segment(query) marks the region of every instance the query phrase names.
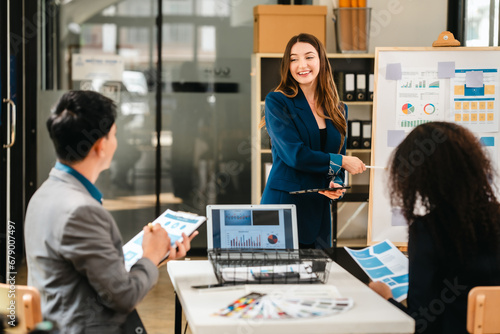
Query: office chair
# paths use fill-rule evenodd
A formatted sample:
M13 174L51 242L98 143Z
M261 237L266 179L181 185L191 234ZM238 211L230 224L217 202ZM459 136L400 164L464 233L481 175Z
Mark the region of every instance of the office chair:
M17 322L16 329L25 333L34 329L37 323L42 322L42 317L40 295L39 291L34 287L23 285L14 285L15 289L11 289L12 286L8 284L0 283L0 307L1 313L5 313L7 322L13 320L8 316L12 315L15 316L15 322ZM15 305L15 310L10 311L10 305ZM7 328L11 328L9 325Z
M467 332L475 334L483 334L500 333L500 319L499 315L500 305L500 286L489 286L487 287L475 287L469 292L468 299L467 322Z

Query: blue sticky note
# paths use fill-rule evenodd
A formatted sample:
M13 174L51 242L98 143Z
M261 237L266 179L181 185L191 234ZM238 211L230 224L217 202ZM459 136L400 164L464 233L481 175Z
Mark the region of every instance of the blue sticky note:
M388 130L387 137L387 147L396 147L403 141L406 136L405 131L403 130Z
M455 77L455 62L438 62L438 78L441 79L447 78L451 78Z
M387 64L386 75L386 79L389 80L401 80L402 78L402 74L401 63L390 63L392 64Z
M483 87L484 81L483 75L483 71L469 71L465 73L466 75L466 87L472 88Z
M493 147L495 146L494 137L481 137L480 139L480 143L484 146L489 147Z

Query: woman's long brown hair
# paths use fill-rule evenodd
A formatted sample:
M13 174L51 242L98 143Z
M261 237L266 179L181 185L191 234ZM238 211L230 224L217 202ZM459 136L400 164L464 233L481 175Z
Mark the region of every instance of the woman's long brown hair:
M319 116L332 121L335 127L341 135L341 142L340 149L342 148L347 131L347 123L344 114L344 105L341 103L333 77L331 67L327 57L326 51L322 43L314 36L310 34L302 33L291 38L286 46L281 63L281 81L275 91L283 93L286 97L293 98L298 94L299 86L298 82L294 79L290 72L290 61L291 50L294 45L299 42L307 43L313 46L318 53L320 61L320 69L318 75L315 96L315 102L317 106L322 106L326 114L319 114ZM260 123L260 127L265 126L265 119L263 118Z

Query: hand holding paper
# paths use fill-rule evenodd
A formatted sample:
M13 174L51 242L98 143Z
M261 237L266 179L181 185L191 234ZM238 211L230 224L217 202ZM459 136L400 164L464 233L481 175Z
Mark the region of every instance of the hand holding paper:
M159 264L168 259L175 259L186 255L186 253L190 248L190 242L197 234L196 229L207 219L205 217L187 213L176 212L169 209L164 212L152 223L152 227L148 224L139 233L123 246L123 251L125 259L125 267L128 270L143 256L151 259L155 264ZM158 260L158 253L162 255ZM162 239L161 243L157 239Z
M392 292L390 288L387 284L380 281L373 281L369 283L369 287L374 291L385 299L387 300L391 298L393 298L393 296Z
M162 228L159 224L155 224L149 225L149 224L142 229L144 234L142 244L143 253L143 257L149 258L154 264L158 265L168 252L170 248L170 238L166 230Z
M345 247L346 250L368 276L374 281L379 281L387 285L391 293L391 297L400 302L407 298L408 286L408 266L409 268L408 260L388 239L382 242L360 250L355 250ZM378 289L377 293L384 293L384 297L387 296L387 292L381 284L378 283L373 286Z
M192 239L200 233L198 231L194 231L189 237L182 233L182 243L179 239L175 243L177 247L171 247L168 253L167 254L168 257L164 258L160 263L160 265L164 264L168 260L173 260L185 257L191 246L190 245Z

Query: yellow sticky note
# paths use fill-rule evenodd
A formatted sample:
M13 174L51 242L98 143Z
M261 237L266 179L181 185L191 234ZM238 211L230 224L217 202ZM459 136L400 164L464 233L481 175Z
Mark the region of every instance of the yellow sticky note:
M463 102L463 110L469 110L469 102Z
M488 113L487 116L487 120L490 121L494 121L494 113Z
M468 122L469 120L469 114L464 114L463 116L463 120L464 122Z
M473 110L477 110L478 107L478 103L476 102L471 102L471 109Z
M486 120L486 116L485 113L480 113L479 116L479 121L483 122Z
M488 103L487 101L487 109L494 109L494 103L493 101L489 101Z
M479 109L483 110L486 109L486 103L484 102L479 102Z
M494 95L495 93L495 86L493 85L485 85L484 89L485 89L484 93L486 94L484 95Z
M461 102L455 102L455 110L461 110L462 106Z
M460 122L461 120L461 114L457 114L459 113L455 114L455 120L456 122Z
M457 95L464 95L464 85L455 85L454 88L454 94Z
M476 113L472 113L474 114L471 114L471 121L476 122L477 122L478 118L478 115Z

